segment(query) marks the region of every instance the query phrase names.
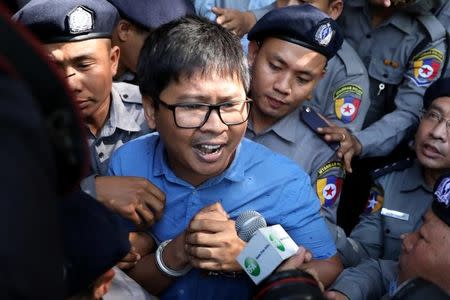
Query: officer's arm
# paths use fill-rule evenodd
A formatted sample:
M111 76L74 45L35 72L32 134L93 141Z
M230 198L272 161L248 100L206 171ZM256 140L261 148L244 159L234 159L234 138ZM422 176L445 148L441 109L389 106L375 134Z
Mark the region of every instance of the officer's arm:
M313 183L313 188L316 192L321 204L321 214L324 218L330 230L333 239L336 241L337 237L337 231L336 227L337 221L337 211L343 186L345 175L345 171L343 163L339 160L333 152L329 150L332 154L332 158L320 165L317 169L316 173L311 176Z
M313 260L310 262L303 265L303 269L313 270L317 274L320 281L326 287L330 286L335 280L342 271L343 267L340 259L337 254L327 259Z
M365 210L361 216L360 221L352 231L349 238L337 240L337 247L343 263L345 267L356 266L363 258L378 258L382 255L383 249L383 232L382 221L380 211L382 207L384 199L384 190L378 185L374 185L371 189Z
M320 107L320 112L330 121L340 127L345 127L351 132L356 132L361 130L366 115L370 105L369 82L367 72L361 62L361 69L355 70L353 74L348 74L344 65L335 63L327 71L326 77L320 81L314 92L314 96L311 102L312 106ZM327 86L331 83L331 87ZM338 57L333 59L339 59Z
M412 134L419 122L420 112L422 108L423 96L427 87L435 80L439 78L445 57L446 46L444 39L437 42L431 43L426 47L410 61L409 66L404 75L404 79L401 85L399 85L395 100L395 110L385 115L380 119L362 131L355 134L362 146L362 156L380 156L388 154L407 137ZM434 69L423 69L416 66L423 64L428 64ZM433 72L427 75L422 72ZM429 76L427 81L423 76Z
M356 267L345 269L330 288L330 290L337 291L347 296L348 299L356 300L373 299L379 299L388 292L389 286L393 280L395 280L397 272L397 263L393 261L368 259L364 261Z

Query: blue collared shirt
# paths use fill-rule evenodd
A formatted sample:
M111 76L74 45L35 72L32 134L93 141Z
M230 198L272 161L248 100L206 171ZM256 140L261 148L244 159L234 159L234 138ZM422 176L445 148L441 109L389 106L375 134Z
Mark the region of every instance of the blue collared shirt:
M165 148L157 133L153 133L127 143L114 153L109 170L111 175L138 176L146 178L166 193L166 205L163 217L151 227L151 233L160 241L175 238L186 228L190 221L200 209L218 201L233 220L243 211L255 210L261 213L269 225L280 224L297 243L310 250L315 258L322 259L331 257L337 252L324 221L319 215L320 204L311 186L309 177L292 161L285 157L275 153L263 146L245 139L240 143L233 161L229 168L220 175L210 179L196 187L177 177L170 168L167 162ZM190 299L249 298L253 284L247 277L231 278L220 276L207 276L203 271L195 269L172 284L161 297L168 299L181 298Z

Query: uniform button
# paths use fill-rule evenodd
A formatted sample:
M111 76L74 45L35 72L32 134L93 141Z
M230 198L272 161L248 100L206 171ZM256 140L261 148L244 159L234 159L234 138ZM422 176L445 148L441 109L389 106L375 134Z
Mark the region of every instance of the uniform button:
M128 94L124 94L123 96L126 100L128 98Z
M390 229L386 229L385 232L387 234L389 234L391 232Z
M367 33L366 38L370 39L371 38L371 34L368 34Z
M96 146L100 146L101 145L101 141L99 140L97 141L96 142Z
M103 158L104 154L105 153L101 152L98 154L99 158Z

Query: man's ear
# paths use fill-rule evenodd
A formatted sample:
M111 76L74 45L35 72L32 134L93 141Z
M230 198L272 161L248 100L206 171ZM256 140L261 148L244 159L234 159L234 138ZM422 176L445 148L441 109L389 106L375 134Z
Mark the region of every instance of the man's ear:
M132 28L132 24L129 22L123 19L121 19L117 25L116 28L118 37L121 42L125 42L127 41L129 37L130 31Z
M117 46L112 46L110 52L111 70L113 77L117 74L118 65L119 65L120 52L120 48Z
M156 127L155 114L155 109L153 100L148 96L143 96L143 99L142 99L145 117L146 118L147 124L150 129L155 129Z
M344 5L343 0L332 0L329 6L328 11L328 15L334 20L336 20L342 13Z
M108 291L114 277L115 273L113 269L109 269L95 281L93 289L93 295L95 300L99 300L103 298L103 297Z
M248 48L248 57L247 55L249 66L252 67L254 63L254 62L259 51L260 47L259 43L253 40L254 41L250 41Z

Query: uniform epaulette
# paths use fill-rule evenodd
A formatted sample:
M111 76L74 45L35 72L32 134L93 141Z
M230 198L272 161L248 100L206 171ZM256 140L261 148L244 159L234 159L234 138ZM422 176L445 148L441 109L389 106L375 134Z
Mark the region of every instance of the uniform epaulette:
M366 71L363 66L362 62L360 63L355 63L355 59L354 54L358 55L357 54L349 44L344 40L342 47L337 53L337 56L341 59L343 64L344 64L346 71L348 77L358 75L365 74ZM355 58L358 59L359 61L359 58Z
M117 91L121 98L123 102L139 104L142 104L142 97L139 90L139 87L135 85L123 82L113 82L113 88Z
M432 42L439 40L445 37L446 35L446 31L444 27L440 21L433 15L430 13L431 14L422 15L417 17L418 21L422 24L426 31L429 37Z
M415 161L411 158L408 158L401 160L385 166L374 170L370 172L371 178L375 179L392 172L395 171L400 171L410 167L413 163Z

